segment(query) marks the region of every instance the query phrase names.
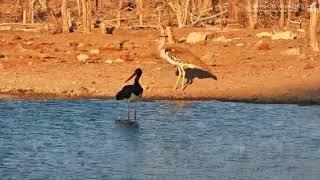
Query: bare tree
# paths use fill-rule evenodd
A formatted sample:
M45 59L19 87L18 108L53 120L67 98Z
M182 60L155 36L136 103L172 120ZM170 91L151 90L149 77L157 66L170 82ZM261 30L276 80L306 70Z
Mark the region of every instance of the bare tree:
M135 0L137 6L139 18L139 25L142 26L143 24L143 0Z
M78 15L81 16L81 4L80 0L77 0L77 5Z
M292 1L290 0L288 0L287 12L288 14L286 26L286 28L289 28L291 19L292 12L293 10Z
M118 0L118 4L117 15L117 25L115 26L119 28L121 25L121 16L122 2L123 4L122 0Z
M282 0L280 0L280 16L279 25L282 29L283 28L285 19L285 10L284 1Z
M92 16L91 9L91 0L82 0L82 12L83 28L83 32L86 33L91 32L91 20Z
M257 25L258 19L258 14L259 2L258 0L254 0L253 4L251 1L252 0L247 0L247 11L249 22L249 28L251 29L255 29Z
M69 32L68 16L67 9L67 0L62 0L61 10L62 18L62 22L63 32Z
M179 0L174 3L170 2L168 3L169 5L172 9L175 12L178 25L179 28L183 27L187 24L187 20L189 12L189 1L191 0Z
M318 21L317 23L319 16L318 18L319 6L318 8L318 3L320 3L320 0L318 0L318 2L315 0L310 7L310 45L313 51L319 51L319 48L317 40L317 29Z

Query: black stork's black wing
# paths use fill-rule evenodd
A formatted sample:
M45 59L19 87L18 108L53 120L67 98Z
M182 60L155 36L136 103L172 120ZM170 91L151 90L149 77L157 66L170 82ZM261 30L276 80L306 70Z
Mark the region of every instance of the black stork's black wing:
M133 85L127 85L123 87L121 91L118 92L116 96L116 100L121 100L130 98L131 94L133 93L134 87Z

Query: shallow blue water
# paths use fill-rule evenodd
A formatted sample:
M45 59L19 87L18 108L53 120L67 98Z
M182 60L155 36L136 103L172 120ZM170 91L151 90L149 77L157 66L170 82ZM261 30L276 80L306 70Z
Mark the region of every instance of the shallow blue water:
M245 180L268 179L316 179L320 179L320 106L274 105L266 105L235 103L227 103L212 101L197 102L165 101L143 102L138 104L138 118L139 128L127 128L115 121L120 116L125 117L127 108L125 103L109 100L81 100L65 101L54 100L50 101L0 101L0 179L134 179L216 179L220 180L241 179Z

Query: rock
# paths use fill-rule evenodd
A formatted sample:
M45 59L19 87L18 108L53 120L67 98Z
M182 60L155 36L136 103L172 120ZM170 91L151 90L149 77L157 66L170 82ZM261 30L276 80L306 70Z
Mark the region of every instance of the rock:
M300 52L300 48L291 48L289 49L288 49L284 51L283 51L279 54L283 55L292 56L297 56L301 54Z
M6 56L0 53L0 59L4 59L5 57Z
M234 46L241 47L245 46L245 44L243 43L238 43Z
M305 29L297 29L297 31L301 33L305 33Z
M77 56L78 61L82 62L86 62L89 58L89 56L85 54L81 54Z
M219 37L215 39L212 40L215 42L220 42L225 43L230 42L233 40L231 39L227 39L226 37L222 36L220 37Z
M117 41L114 45L115 49L119 51L122 50L123 46L125 41Z
M124 60L120 58L118 58L113 62L120 63L124 62Z
M77 47L79 44L76 42L70 42L69 45L69 47Z
M300 55L299 53L299 60L308 60L309 59L307 55L305 53L301 53Z
M106 33L109 34L113 34L113 32L115 29L115 27L113 26L107 26L106 29Z
M261 33L257 33L256 36L258 38L268 37L272 37L273 35L273 33L271 32L259 32Z
M79 48L81 48L85 47L85 44L84 43L80 43L76 46Z
M186 37L182 37L178 39L177 42L180 43L186 42L187 38L186 40Z
M312 65L313 64L307 63L304 67L304 69L314 69L316 67Z
M134 61L134 57L131 55L127 53L120 55L120 58L124 60L125 61Z
M106 60L105 63L108 64L112 64L114 62L111 60Z
M189 34L186 40L186 42L191 44L196 43L198 42L207 40L208 36L212 33L197 32L193 32Z
M28 46L34 44L33 42L29 41L24 43L24 44Z
M14 35L11 39L12 41L21 40L22 39L21 36L17 35Z
M297 38L297 34L290 31L286 31L284 32L275 32L271 38L273 40L281 40L279 39L286 40L292 40Z
M270 50L270 48L269 44L268 44L264 42L259 42L258 45L258 50Z
M99 55L100 53L99 49L93 49L89 51L90 54L95 55Z

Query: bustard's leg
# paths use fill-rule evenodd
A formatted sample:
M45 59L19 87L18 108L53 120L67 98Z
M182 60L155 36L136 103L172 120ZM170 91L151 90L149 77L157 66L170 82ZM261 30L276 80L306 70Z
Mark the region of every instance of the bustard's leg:
M176 89L181 76L181 71L180 66L177 66L178 72L178 77L176 81L176 83L174 89Z
M134 118L135 121L136 119L136 108L137 102L136 100L135 105Z
M181 87L183 91L184 88L185 78L185 76L186 75L184 67L181 67L182 75L182 83L181 81L182 85Z

